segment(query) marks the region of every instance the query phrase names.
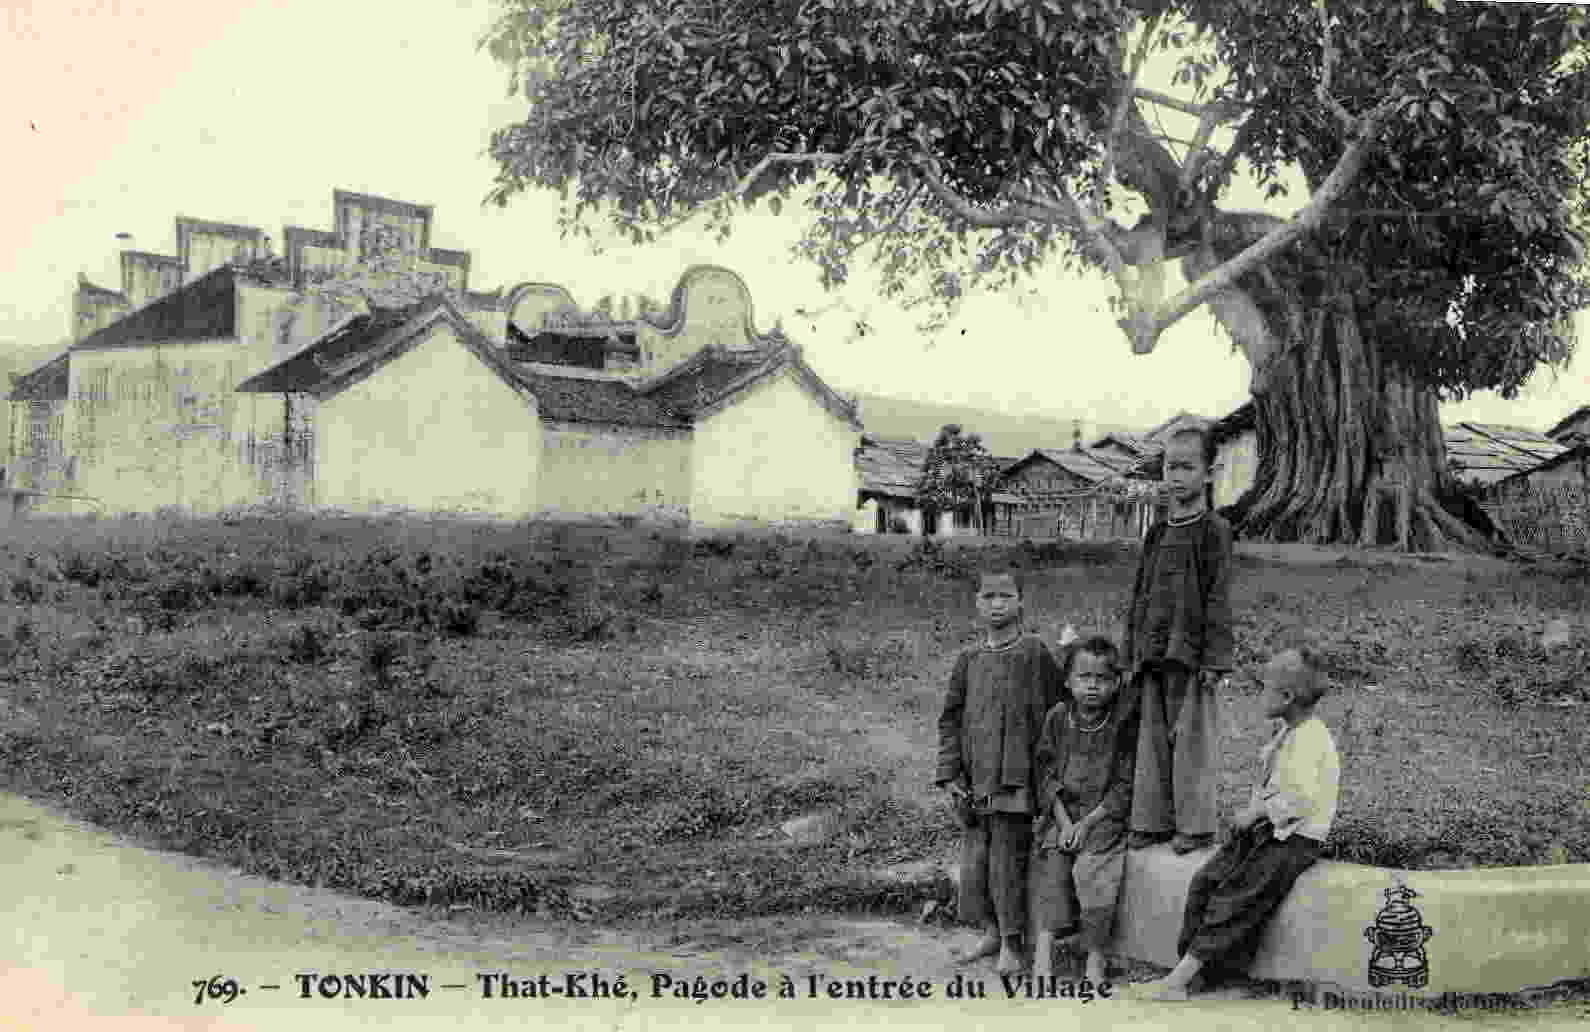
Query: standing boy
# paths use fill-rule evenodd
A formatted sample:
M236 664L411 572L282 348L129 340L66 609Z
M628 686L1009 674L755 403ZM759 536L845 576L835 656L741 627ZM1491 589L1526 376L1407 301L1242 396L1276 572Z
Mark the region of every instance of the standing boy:
M1178 946L1179 963L1165 979L1135 987L1131 995L1158 1000L1186 1000L1190 982L1201 970L1217 967L1231 973L1244 973L1252 962L1265 925L1284 900L1299 876L1317 861L1336 814L1339 796L1339 757L1329 729L1314 713L1326 683L1313 655L1306 650L1287 650L1274 657L1264 670L1263 714L1283 724L1261 754L1263 769L1247 806L1233 817L1234 835L1197 873L1190 884Z
M1216 797L1218 771L1216 693L1231 667L1232 627L1229 584L1232 561L1232 529L1222 517L1208 510L1206 488L1211 459L1206 431L1188 426L1173 433L1166 445L1163 460L1170 505L1167 518L1153 525L1146 536L1127 617L1124 660L1132 675L1140 716L1129 848L1142 848L1170 839L1177 854L1212 845L1217 820Z
M988 573L980 579L976 606L985 631L982 643L961 653L954 667L940 721L936 786L949 792L964 825L959 892L959 915L964 922L982 925L985 933L978 946L962 959L970 961L998 954L997 970L1004 975L1021 969L1021 942L1027 919L1027 872L1035 798L1034 753L1046 713L1061 697L1062 674L1051 653L1037 637L1023 634L1020 586L1012 573Z

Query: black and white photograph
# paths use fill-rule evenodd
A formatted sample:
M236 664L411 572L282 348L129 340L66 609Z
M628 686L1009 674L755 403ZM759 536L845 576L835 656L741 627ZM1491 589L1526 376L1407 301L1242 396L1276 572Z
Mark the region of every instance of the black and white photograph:
M0 908L13 930L0 959L0 1015L19 1028L685 1027L1313 1028L1530 1029L1590 1021L1590 5L1486 0L319 0L5 0L0 279Z

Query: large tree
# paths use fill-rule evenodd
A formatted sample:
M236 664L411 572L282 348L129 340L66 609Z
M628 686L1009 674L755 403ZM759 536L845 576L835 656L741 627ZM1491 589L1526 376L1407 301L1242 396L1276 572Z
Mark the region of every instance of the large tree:
M725 234L743 205L802 196L814 214L797 249L820 265L825 286L838 286L858 257L876 260L887 295L941 323L968 290L1010 287L1052 258L1105 270L1119 289L1120 326L1135 353L1150 353L1166 328L1205 304L1251 364L1261 458L1254 485L1235 508L1249 537L1427 547L1481 542L1452 512L1437 402L1485 389L1512 396L1540 363L1566 363L1573 343L1569 315L1585 306L1583 148L1589 109L1583 11L1571 5L1446 3L1441 0L795 0L505 0L508 8L483 41L530 103L526 120L494 135L498 204L533 186L563 191L565 231L591 233L590 216L602 213L640 242L704 210ZM1308 199L1291 218L1220 207L1238 172L1279 193L1290 176L1306 184ZM1169 50L1178 63L1173 89L1155 89L1141 75L1152 53ZM1180 138L1159 127L1168 111L1196 121ZM1179 262L1186 289L1166 290L1168 262Z
M979 533L985 532L991 509L991 495L1001 487L1002 471L998 460L989 453L979 434L965 432L959 424L945 424L926 453L917 492L918 499L925 513L931 517L940 512L969 512L972 531Z

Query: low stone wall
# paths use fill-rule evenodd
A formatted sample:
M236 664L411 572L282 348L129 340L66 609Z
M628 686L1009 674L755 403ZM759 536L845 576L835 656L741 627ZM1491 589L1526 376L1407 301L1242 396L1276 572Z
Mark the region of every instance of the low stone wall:
M1546 986L1564 979L1590 977L1590 864L1449 871L1405 871L1322 860L1302 876L1270 924L1249 974L1258 978L1304 981L1366 997L1375 994L1505 993ZM1129 853L1114 953L1172 967L1188 884L1212 850L1178 857L1167 846ZM1404 897L1399 888L1411 889L1416 895Z

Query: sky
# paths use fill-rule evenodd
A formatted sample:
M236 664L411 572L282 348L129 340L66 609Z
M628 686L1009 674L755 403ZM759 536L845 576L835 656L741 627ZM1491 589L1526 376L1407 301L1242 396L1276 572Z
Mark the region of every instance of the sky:
M594 256L584 243L559 240L554 194L524 194L502 209L481 206L496 168L485 152L491 130L523 116L524 102L506 98L506 73L474 45L494 14L491 0L440 0L400 5L362 0L195 3L190 0L104 1L94 7L51 0L4 0L7 26L0 40L0 152L9 158L0 215L0 349L41 360L55 354L70 328L70 297L78 274L119 289L119 249L175 253L175 215L258 225L279 245L282 224L331 228L333 188L434 205L433 245L472 251L471 287L484 291L528 280L560 282L583 304L611 291L666 297L684 268L702 262L728 266L746 279L762 331L779 319L822 376L837 388L1086 421L1092 428L1148 427L1181 410L1219 417L1247 399L1248 366L1204 311L1167 330L1153 355L1134 356L1108 311L1109 289L1102 278L1040 273L1025 291L972 298L950 329L930 339L915 330L916 317L878 300L864 269L839 294L824 293L815 267L789 257L802 209L748 214L723 246L688 226L652 247L614 246ZM1590 358L1580 357L1565 371L1542 370L1515 401L1484 394L1443 410L1445 421L1504 422L1544 429L1590 397ZM1241 183L1226 204L1286 213L1302 203L1300 195L1267 205L1252 186ZM1164 66L1148 69L1147 83L1169 86ZM848 330L863 315L874 331L858 339ZM1169 116L1172 134L1191 133Z

